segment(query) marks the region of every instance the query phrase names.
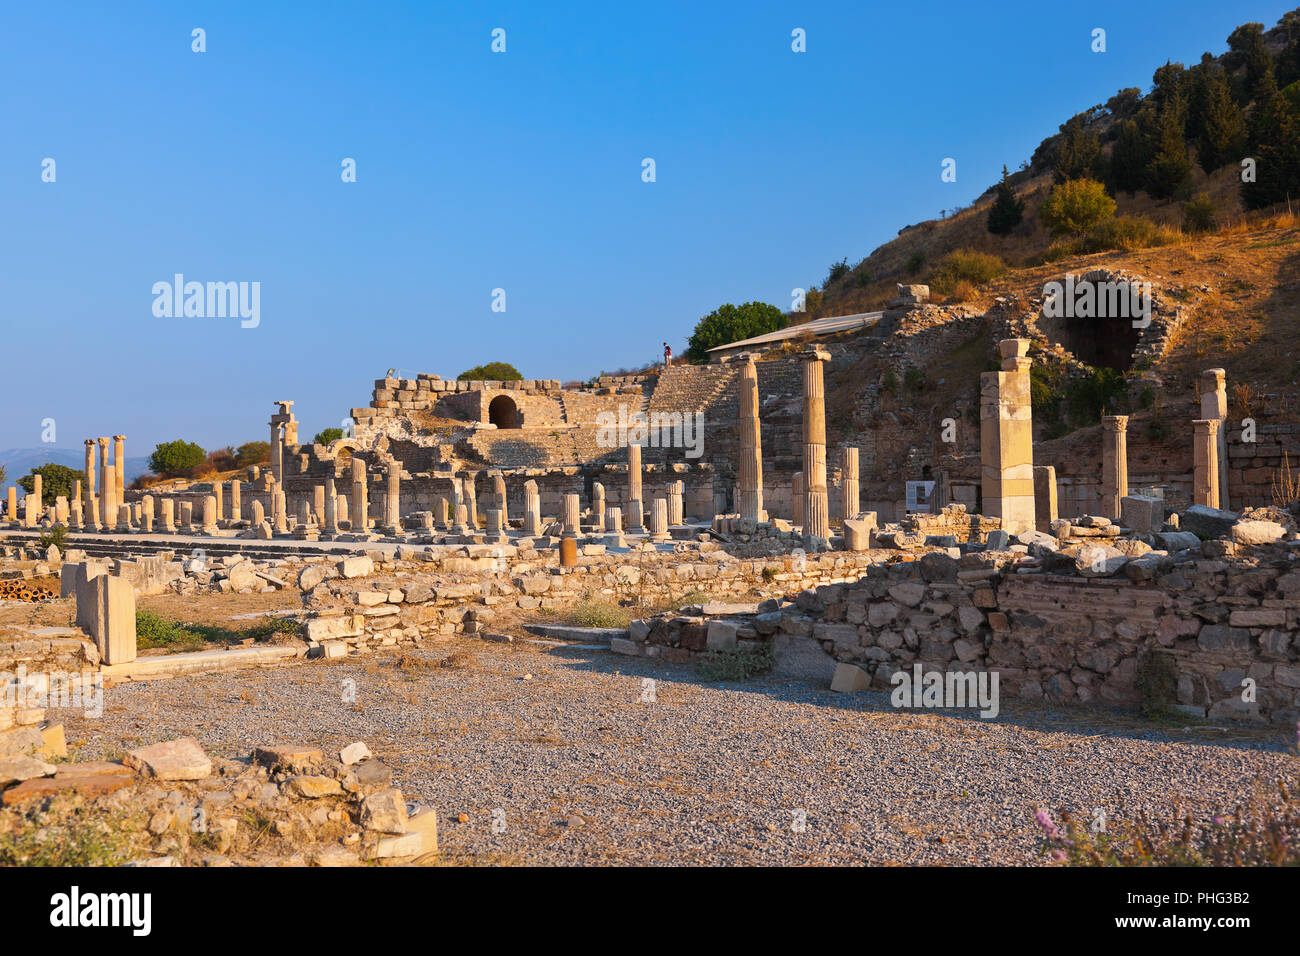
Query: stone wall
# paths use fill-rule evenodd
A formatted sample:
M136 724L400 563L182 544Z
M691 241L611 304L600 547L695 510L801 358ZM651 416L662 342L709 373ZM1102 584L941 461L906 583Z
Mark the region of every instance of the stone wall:
M996 671L1005 696L1136 709L1143 701L1143 684L1155 686L1164 672L1172 683L1170 705L1189 716L1295 723L1300 710L1300 577L1291 548L1256 548L1248 558L1208 560L1191 551L1163 562L1155 580L1141 582L1047 574L1010 573L999 568L996 556L974 553L957 560L940 551L871 567L861 580L804 591L795 602L733 620L732 638L772 643L777 651L825 678L837 661L861 666L876 687L889 688L893 672L921 663L927 671ZM626 652L660 657L697 633L698 619L666 617L634 625ZM1254 684L1254 700L1242 700L1245 680Z

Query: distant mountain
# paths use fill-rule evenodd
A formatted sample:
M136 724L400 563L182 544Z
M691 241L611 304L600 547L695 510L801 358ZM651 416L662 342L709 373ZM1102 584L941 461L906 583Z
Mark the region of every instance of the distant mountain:
M84 468L84 447L75 449L51 447L37 448L20 448L0 450L0 465L7 470L6 484L16 484L18 479L30 473L33 468L49 463L61 464L79 471ZM149 472L148 456L134 458L127 456L124 482L129 483L140 475Z

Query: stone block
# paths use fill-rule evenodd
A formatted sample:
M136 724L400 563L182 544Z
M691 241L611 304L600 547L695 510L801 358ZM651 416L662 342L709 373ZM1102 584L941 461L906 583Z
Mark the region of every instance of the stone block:
M846 662L841 662L836 667L830 686L831 691L842 693L851 693L869 689L871 681L870 675L860 667Z
M141 773L162 780L197 780L206 778L211 772L212 764L194 737L185 737L140 748L129 752L124 762Z
M1192 505L1180 515L1180 530L1188 532L1203 538L1217 538L1229 536L1233 526L1237 521L1237 515L1232 512L1201 505Z
M83 604L88 619L81 626L87 630L95 641L103 663L109 665L134 661L136 657L135 595L130 583L122 578L102 574L78 584L77 600L79 621L83 616Z
M1159 533L1165 524L1164 499L1151 496L1137 495L1127 495L1121 498L1121 523L1132 531L1137 533L1152 534Z

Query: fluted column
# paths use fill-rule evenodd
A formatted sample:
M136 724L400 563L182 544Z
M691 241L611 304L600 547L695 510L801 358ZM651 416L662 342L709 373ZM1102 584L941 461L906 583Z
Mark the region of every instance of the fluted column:
M761 431L756 365L750 356L742 367L739 383L740 444L738 509L741 518L756 522L760 520L763 510Z
M823 370L823 363L831 357L824 349L814 348L802 354L803 364L803 465L805 488L805 508L804 533L827 539L830 535L826 459L825 400Z
M1117 523L1121 516L1121 500L1128 492L1126 433L1128 416L1103 416L1101 493L1101 514Z

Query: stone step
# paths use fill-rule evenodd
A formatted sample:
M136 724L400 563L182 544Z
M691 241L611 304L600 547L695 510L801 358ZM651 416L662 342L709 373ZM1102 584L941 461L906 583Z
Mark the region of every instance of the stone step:
M531 624L525 626L525 630L540 637L563 641L576 641L586 643L608 645L613 638L627 638L627 630L618 628L597 628L561 625Z
M268 664L305 656L307 649L306 644L296 645L278 645L262 647L244 647L142 657L132 662L103 666L100 672L107 683L167 678L191 673L224 671Z

